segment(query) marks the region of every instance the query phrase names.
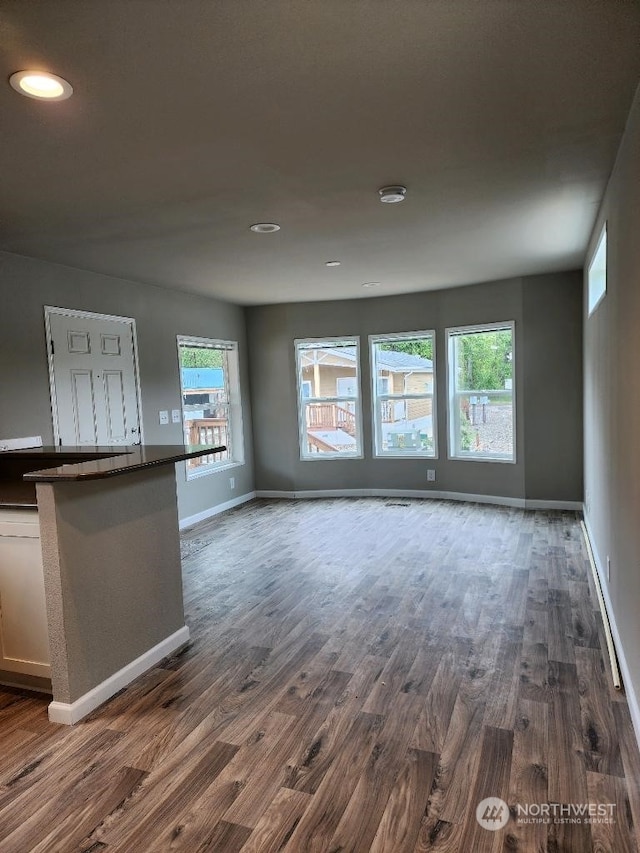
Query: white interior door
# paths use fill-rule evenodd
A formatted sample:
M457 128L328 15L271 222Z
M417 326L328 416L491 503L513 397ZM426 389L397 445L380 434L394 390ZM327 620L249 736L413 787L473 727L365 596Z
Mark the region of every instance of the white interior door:
M54 432L56 442L63 445L101 445L138 444L141 440L141 431L135 332L134 321L127 318L111 317L46 307L45 314L48 346Z

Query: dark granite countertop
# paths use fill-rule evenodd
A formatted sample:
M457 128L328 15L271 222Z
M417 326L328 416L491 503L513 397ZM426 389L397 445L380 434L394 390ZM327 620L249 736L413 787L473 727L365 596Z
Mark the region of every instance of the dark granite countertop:
M113 447L64 447L48 446L0 453L0 506L35 506L35 493L33 503L28 500L30 493L28 487L35 491L33 484L37 482L50 482L77 481L101 479L124 474L149 467L173 463L226 450L224 446L213 447L202 445L136 445Z

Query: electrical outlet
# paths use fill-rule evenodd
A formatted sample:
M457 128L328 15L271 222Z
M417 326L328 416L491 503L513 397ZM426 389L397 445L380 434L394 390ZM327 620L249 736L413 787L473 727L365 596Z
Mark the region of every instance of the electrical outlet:
M611 563L609 555L607 555L606 562L607 577L607 581L610 582L611 574Z
M234 477L230 477L229 480L229 485L231 490L235 489L235 479Z
M172 423L177 424L181 423L181 411L178 409L174 409L171 411L171 415Z
M169 415L168 410L163 410L159 411L159 423L162 425L167 425L169 422Z
M435 469L427 469L427 481L432 482L436 481L436 473Z

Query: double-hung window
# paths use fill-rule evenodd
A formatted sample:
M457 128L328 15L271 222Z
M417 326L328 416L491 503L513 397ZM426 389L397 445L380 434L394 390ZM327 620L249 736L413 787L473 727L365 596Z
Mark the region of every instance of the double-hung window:
M184 438L185 443L226 447L224 451L188 460L186 464L188 479L244 462L244 454L237 342L195 337L178 336L178 349L181 385Z
M449 412L449 454L451 458L509 462L515 462L515 405L514 322L491 325L447 329Z
M362 457L361 409L359 375L359 338L326 338L295 340L298 399L300 451L302 460L357 458Z
M435 374L434 331L422 331L409 333L369 336L370 348L374 426L375 455L379 457L433 457L437 456L435 420Z

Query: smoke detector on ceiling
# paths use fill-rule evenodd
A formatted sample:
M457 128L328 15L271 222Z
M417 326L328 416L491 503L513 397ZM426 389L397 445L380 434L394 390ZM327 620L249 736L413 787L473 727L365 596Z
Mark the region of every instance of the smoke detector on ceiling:
M381 203L394 204L404 201L407 191L406 187L399 185L381 187L378 191Z

